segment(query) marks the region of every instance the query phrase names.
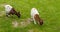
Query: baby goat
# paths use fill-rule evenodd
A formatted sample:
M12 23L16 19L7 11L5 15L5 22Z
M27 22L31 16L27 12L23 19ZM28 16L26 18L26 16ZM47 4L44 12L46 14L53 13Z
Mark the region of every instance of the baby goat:
M21 14L19 13L21 12L16 12L14 8L13 7L9 5L5 5L6 16L7 16L12 14L13 16L15 13L16 17L17 15L19 19Z
M31 11L31 16L34 21L34 24L36 24L36 22L40 25L41 25L43 24L43 20L39 17L39 14L36 8L32 8Z

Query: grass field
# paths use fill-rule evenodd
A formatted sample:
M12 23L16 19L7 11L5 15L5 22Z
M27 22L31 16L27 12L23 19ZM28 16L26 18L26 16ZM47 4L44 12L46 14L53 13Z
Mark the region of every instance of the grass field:
M2 15L2 16L0 16L0 32L60 32L60 0L0 0L0 15ZM33 8L34 7L38 9L41 18L44 20L44 24L42 26L37 25L37 24L35 25L35 24L33 24L33 22L30 23L30 24L27 24L28 22L25 23L25 25L22 26L22 25L20 25L20 22L24 22L25 20L24 19L27 19L30 18L30 10L31 10L31 8ZM4 11L4 8L3 5L4 3L9 4L15 8L15 10L20 11L21 12L21 18L18 19L15 15L10 17L6 17L4 12L1 11ZM15 21L19 23L19 25L17 27L14 27L14 25L12 24L12 22L15 22ZM3 14L3 15L2 14Z

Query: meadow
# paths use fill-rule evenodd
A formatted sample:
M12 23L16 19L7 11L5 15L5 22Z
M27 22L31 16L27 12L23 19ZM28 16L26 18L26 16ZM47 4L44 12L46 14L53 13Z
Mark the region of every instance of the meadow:
M60 0L0 0L0 32L60 32ZM31 18L30 14L31 8L33 8L34 7L38 10L39 14L39 16L43 19L44 23L42 26L37 24L36 25L32 22L34 21L30 22L26 22L25 20L28 20L26 19ZM3 8L4 3L8 4L14 7L16 11L20 11L21 13L21 18L18 18L18 17L14 15L9 17L6 17L5 15L4 6ZM17 22L18 24L18 26L16 27L13 26L15 25L11 23L13 22ZM23 24L20 23L23 22Z

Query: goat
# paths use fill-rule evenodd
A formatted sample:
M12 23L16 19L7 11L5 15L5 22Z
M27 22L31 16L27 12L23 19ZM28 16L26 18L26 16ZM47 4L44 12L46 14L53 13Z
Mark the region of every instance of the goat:
M36 22L40 25L44 24L43 23L43 21L39 16L39 14L36 8L32 8L31 11L31 16L34 22L35 25L36 23Z
M20 12L16 12L16 11L13 7L9 5L5 5L4 8L5 6L6 16L13 14L12 15L16 14L14 15L18 16L19 19L21 15Z

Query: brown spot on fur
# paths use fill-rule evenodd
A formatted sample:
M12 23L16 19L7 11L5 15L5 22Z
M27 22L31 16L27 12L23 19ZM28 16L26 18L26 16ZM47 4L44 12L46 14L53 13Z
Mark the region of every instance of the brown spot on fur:
M35 14L34 19L35 17L35 19L38 23L38 24L42 25L43 24L43 20L40 18L38 14Z

